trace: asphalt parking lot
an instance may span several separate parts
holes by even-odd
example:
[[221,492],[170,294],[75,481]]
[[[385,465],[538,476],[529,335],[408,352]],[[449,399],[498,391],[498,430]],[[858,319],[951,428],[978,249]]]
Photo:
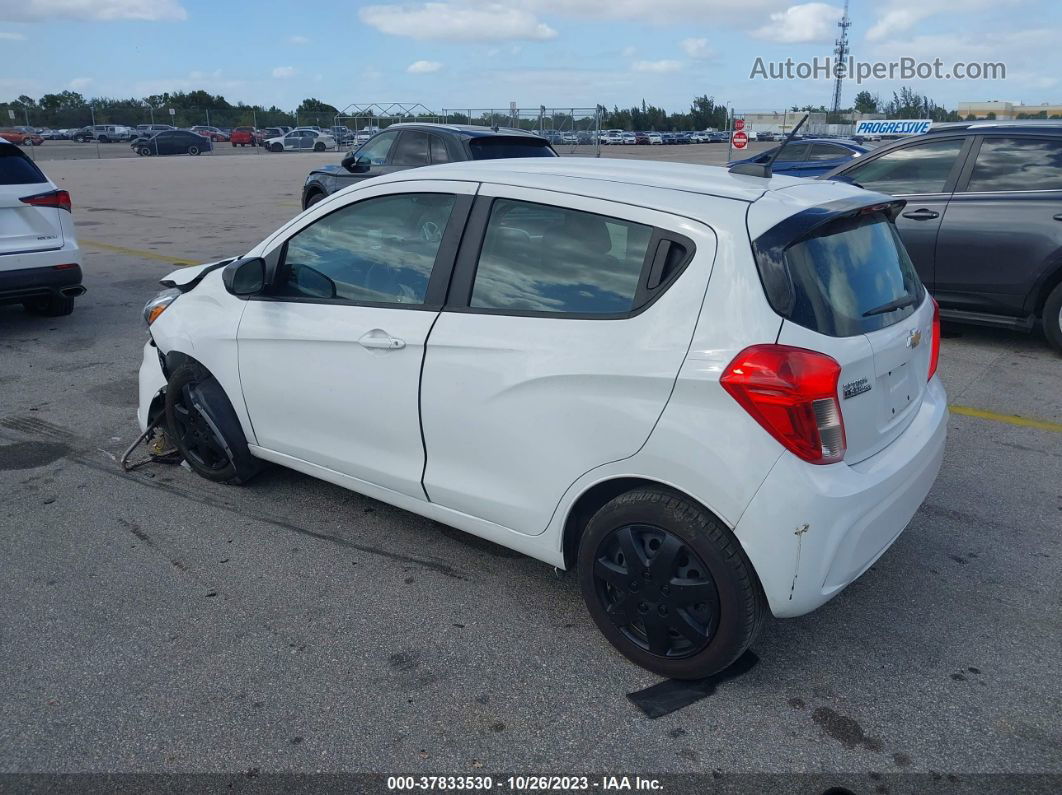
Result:
[[[240,253],[299,211],[299,189],[311,163],[335,161],[335,154],[267,155],[221,146],[226,157],[59,159],[42,163],[52,180],[72,193],[88,291],[69,318],[36,318],[15,307],[0,307],[0,708],[0,765],[3,771],[383,771],[396,774],[538,772],[953,774],[1062,772],[1062,690],[1058,687],[1062,613],[1062,360],[1037,336],[958,326],[946,326],[940,369],[954,406],[944,467],[925,504],[889,553],[839,597],[808,617],[768,623],[754,650],[759,664],[691,706],[651,721],[625,697],[659,680],[613,653],[585,613],[576,582],[533,560],[300,474],[273,468],[244,488],[212,484],[179,467],[151,465],[123,475],[116,459],[136,435],[137,374],[145,332],[139,310],[172,267]],[[606,155],[726,159],[725,145],[605,148]],[[34,154],[47,161],[51,141]]]

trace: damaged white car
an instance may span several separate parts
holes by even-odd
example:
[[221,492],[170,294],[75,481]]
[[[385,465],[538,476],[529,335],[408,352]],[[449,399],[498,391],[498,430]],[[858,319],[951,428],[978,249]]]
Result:
[[214,481],[244,483],[267,463],[289,467],[496,542],[560,568],[575,568],[589,612],[609,641],[633,662],[666,676],[697,679],[728,667],[751,645],[765,616],[797,616],[817,608],[862,574],[893,543],[925,498],[941,466],[947,423],[946,395],[936,371],[940,333],[936,308],[914,271],[892,223],[904,202],[847,185],[668,163],[553,158],[448,164],[378,178],[331,195],[298,216],[238,259],[176,271],[144,311],[150,333],[140,370],[141,430],[162,429],[195,472]]

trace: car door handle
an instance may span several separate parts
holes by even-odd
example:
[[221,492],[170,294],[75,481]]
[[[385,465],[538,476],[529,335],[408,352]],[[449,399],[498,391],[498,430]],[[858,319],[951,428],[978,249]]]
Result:
[[368,332],[357,341],[361,346],[367,349],[372,349],[395,350],[404,348],[406,344],[404,340],[393,337],[386,332],[380,329],[375,329]]
[[939,213],[935,211],[924,208],[903,213],[903,217],[915,220],[930,220],[939,217]]
[[1062,213],[1058,213],[1053,216],[1053,219],[1058,221],[1062,221]]

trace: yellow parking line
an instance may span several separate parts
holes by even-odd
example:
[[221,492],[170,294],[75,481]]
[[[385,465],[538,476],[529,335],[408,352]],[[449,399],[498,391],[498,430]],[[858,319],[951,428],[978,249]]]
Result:
[[168,256],[157,252],[121,246],[80,238],[80,243],[89,247],[135,257],[147,258],[180,266],[186,266],[203,264],[199,261]]
[[952,405],[948,407],[952,413],[987,420],[995,421],[1018,426],[1034,428],[1042,430],[1062,433],[1062,424],[1048,421],[1028,418],[1015,415],[1001,414],[989,411],[958,405]]

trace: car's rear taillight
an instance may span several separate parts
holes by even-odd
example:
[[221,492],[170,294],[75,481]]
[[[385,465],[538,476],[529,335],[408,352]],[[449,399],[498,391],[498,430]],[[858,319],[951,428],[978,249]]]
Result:
[[841,461],[847,451],[843,420],[837,396],[837,389],[841,367],[832,357],[810,350],[778,344],[754,345],[740,352],[728,366],[719,380],[721,385],[760,425],[789,450],[804,460],[816,464],[827,464]]
[[69,193],[65,190],[56,190],[21,198],[20,201],[33,206],[42,207],[52,207],[65,210],[71,212],[71,199]]
[[938,365],[941,333],[940,332],[940,313],[938,303],[931,297],[933,305],[932,337],[930,355],[930,360],[927,381],[932,379],[936,372]]

